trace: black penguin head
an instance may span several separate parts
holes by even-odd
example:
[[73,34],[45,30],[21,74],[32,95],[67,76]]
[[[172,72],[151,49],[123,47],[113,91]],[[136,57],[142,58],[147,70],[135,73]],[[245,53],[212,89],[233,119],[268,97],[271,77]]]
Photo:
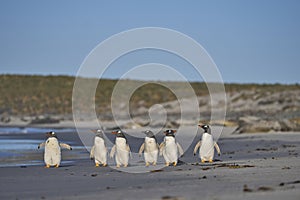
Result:
[[170,136],[175,137],[175,135],[174,135],[176,131],[177,130],[167,130],[163,133],[167,136]]
[[206,133],[210,133],[210,129],[209,125],[205,124],[203,125],[198,125],[203,129],[204,129],[205,134]]
[[154,133],[152,131],[148,130],[143,132],[147,137],[151,138],[155,138]]
[[120,130],[116,130],[118,131],[114,131],[111,133],[116,135],[116,137],[120,137],[125,138],[125,137],[124,133]]
[[103,138],[104,132],[104,131],[100,129],[95,129],[97,130],[93,130],[91,131],[95,133],[97,137]]
[[51,131],[49,132],[47,132],[46,135],[47,138],[53,137],[57,138],[56,134],[54,133],[56,132]]

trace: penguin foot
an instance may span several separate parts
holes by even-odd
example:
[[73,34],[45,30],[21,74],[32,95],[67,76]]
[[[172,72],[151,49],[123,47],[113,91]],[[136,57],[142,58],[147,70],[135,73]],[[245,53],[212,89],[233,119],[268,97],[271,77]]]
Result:
[[177,162],[174,162],[173,164],[174,168],[177,164]]
[[55,165],[55,168],[58,168],[59,166],[59,164]]
[[146,162],[145,166],[148,167],[150,165],[149,162]]
[[116,168],[120,168],[120,165],[116,165]]
[[124,164],[125,169],[128,165],[129,164]]
[[103,167],[106,167],[107,165],[107,163],[105,163],[104,162]]
[[169,164],[171,163],[167,162],[166,161],[165,166],[169,166]]
[[156,162],[152,162],[154,163],[151,165],[156,166]]
[[99,167],[99,163],[97,163],[96,162],[95,167]]
[[214,161],[211,159],[210,158],[209,163],[212,163]]
[[44,168],[50,168],[50,165],[47,164]]
[[205,160],[203,159],[201,159],[201,163],[205,163]]

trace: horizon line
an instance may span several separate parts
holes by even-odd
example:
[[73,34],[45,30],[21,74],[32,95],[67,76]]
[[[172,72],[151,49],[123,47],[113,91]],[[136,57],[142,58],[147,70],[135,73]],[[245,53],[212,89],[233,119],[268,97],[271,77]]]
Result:
[[[32,76],[51,77],[70,77],[74,78],[79,77],[77,78],[95,79],[99,79],[98,77],[84,77],[75,75],[67,74],[54,74],[34,73],[30,74],[24,73],[0,73],[0,76],[6,76],[4,75],[13,76]],[[243,82],[235,81],[224,81],[223,80],[223,84],[231,84],[250,85],[254,84],[261,85],[299,85],[300,83],[300,82],[295,82],[291,83],[285,82],[280,82],[276,81],[272,82],[253,82],[247,81]],[[100,79],[106,80],[123,80],[138,81],[142,81],[161,82],[178,82],[178,83],[183,82],[185,81],[175,80],[162,80],[156,79],[158,80],[153,79],[149,79],[127,78],[126,79],[110,77],[103,77]],[[206,83],[205,81],[201,80],[186,80],[190,83]],[[218,83],[218,84],[222,83],[222,82],[208,82],[211,83]]]

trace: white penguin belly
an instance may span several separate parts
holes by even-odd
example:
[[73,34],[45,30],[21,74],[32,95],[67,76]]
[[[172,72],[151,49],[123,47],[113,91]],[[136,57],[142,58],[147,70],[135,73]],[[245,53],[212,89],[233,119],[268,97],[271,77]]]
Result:
[[94,155],[95,163],[102,164],[106,164],[107,162],[107,150],[105,146],[105,144],[103,138],[97,137],[95,137],[94,144]]
[[115,143],[116,147],[116,155],[115,157],[117,165],[122,165],[120,164],[127,165],[128,165],[129,155],[129,151],[127,150],[127,146],[126,139],[122,138],[118,138],[117,136]]
[[146,137],[145,140],[145,148],[144,153],[145,161],[148,162],[152,163],[155,162],[156,164],[157,160],[158,154],[158,149],[157,144],[154,138],[150,138]]
[[166,136],[165,139],[165,146],[163,152],[163,156],[166,162],[177,162],[178,156],[178,152],[176,142],[174,137],[172,137]]
[[61,149],[59,145],[59,143],[57,139],[53,137],[49,138],[48,138],[45,143],[45,147],[44,160],[46,164],[51,166],[58,165],[60,164],[61,160]]
[[213,160],[214,156],[214,143],[212,135],[208,134],[209,133],[204,133],[202,137],[200,151],[199,149],[199,154],[201,159],[206,161]]

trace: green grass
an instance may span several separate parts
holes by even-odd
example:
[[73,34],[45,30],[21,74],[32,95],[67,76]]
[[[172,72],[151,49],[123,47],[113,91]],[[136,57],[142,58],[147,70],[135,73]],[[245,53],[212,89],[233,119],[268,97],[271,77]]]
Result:
[[[40,76],[18,75],[0,75],[0,114],[18,115],[25,116],[32,116],[44,114],[72,114],[72,93],[75,77],[65,76]],[[174,94],[168,87],[170,85],[184,95],[187,89],[184,84],[179,82],[164,82],[163,84],[167,85],[166,87],[161,85],[161,83],[153,83],[143,85],[136,90],[131,97],[130,102],[130,108],[134,109],[140,106],[149,107],[153,104],[176,100],[176,96]],[[101,79],[98,85],[95,97],[96,107],[96,112],[100,114],[106,112],[110,112],[112,91],[118,80],[109,80]],[[300,86],[297,84],[291,85],[269,84],[226,84],[225,87],[227,92],[239,92],[245,90],[253,90],[263,94],[283,90],[299,90]],[[206,83],[201,83],[193,82],[191,85],[196,95],[200,96],[208,94]],[[145,83],[139,81],[125,80],[121,80],[121,84],[126,87],[132,85],[140,85]],[[86,81],[95,81],[91,79],[83,79]],[[89,105],[82,105],[83,109]]]

